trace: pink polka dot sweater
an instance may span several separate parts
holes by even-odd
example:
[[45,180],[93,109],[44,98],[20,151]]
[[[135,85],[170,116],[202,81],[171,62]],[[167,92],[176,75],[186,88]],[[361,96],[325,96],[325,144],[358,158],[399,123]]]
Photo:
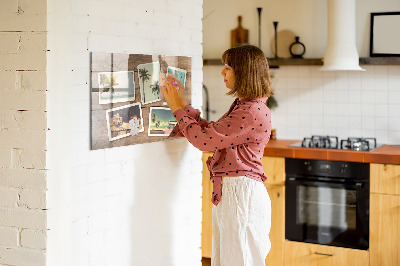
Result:
[[271,127],[271,120],[270,111],[266,105],[267,96],[263,98],[235,100],[228,111],[217,122],[209,122],[200,117],[200,111],[188,105],[183,109],[179,109],[173,113],[178,123],[170,135],[172,137],[186,137],[191,144],[202,151],[215,151],[213,156],[208,158],[207,163],[213,185],[213,193],[211,201],[214,205],[218,205],[221,199],[221,181],[224,176],[245,176],[263,182],[267,179],[261,163],[263,155],[264,149],[269,140]]

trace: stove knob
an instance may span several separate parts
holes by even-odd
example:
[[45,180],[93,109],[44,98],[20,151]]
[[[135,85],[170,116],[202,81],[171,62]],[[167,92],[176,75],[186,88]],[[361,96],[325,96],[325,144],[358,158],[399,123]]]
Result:
[[311,162],[307,162],[305,163],[306,169],[306,170],[310,172],[312,169]]
[[344,174],[345,173],[347,168],[347,164],[342,164],[340,171],[341,174]]

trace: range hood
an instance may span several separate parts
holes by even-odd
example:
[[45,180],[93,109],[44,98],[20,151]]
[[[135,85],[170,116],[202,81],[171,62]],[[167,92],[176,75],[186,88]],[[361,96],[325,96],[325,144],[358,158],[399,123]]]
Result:
[[347,70],[366,71],[359,66],[359,57],[356,46],[356,24],[355,17],[356,13],[355,6],[356,8],[355,0],[328,0],[328,40],[327,47],[325,52],[323,65],[319,70],[326,71],[334,71]]

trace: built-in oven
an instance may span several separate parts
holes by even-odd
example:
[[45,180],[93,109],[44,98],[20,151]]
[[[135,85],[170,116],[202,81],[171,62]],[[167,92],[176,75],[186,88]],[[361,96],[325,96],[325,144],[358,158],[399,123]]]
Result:
[[286,175],[285,216],[285,236],[288,240],[312,243],[367,250],[369,245],[369,164],[365,163],[299,159],[293,159],[287,158],[285,162]]

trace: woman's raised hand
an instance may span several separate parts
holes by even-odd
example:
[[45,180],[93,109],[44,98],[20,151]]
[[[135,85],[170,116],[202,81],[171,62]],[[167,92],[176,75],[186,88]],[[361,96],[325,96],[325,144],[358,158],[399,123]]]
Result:
[[168,105],[172,112],[173,114],[176,110],[185,108],[187,104],[184,98],[184,88],[181,82],[175,78],[171,76],[168,76],[164,85],[161,89],[164,94],[165,99]]
[[178,90],[178,94],[180,105],[184,108],[186,107],[187,103],[184,97],[185,89],[182,83],[171,74],[170,73],[167,77],[167,80],[171,81],[173,85],[174,84],[179,88]]

